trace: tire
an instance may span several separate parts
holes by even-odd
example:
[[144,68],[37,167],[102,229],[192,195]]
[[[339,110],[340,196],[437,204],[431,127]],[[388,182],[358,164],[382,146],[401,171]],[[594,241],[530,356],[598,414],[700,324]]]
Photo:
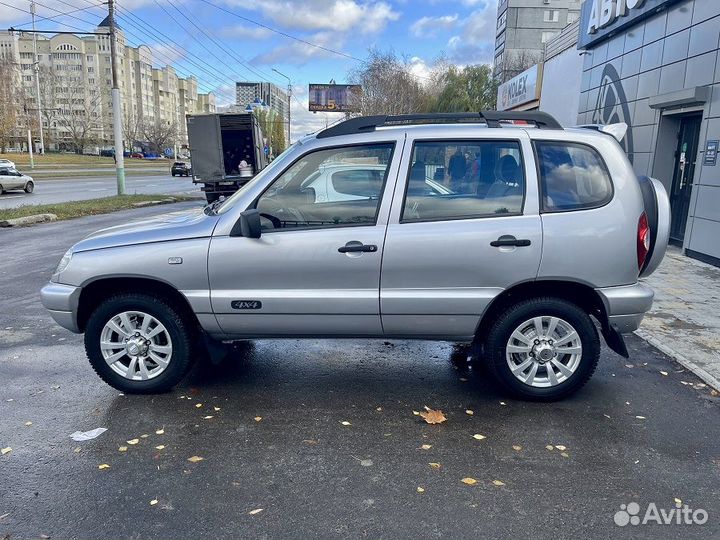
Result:
[[0,194],[5,194],[6,192],[3,187],[4,186],[0,185]]
[[24,189],[24,191],[28,194],[29,194],[33,193],[34,189],[34,184],[32,181],[28,181],[25,186]]
[[172,177],[175,177],[177,175],[173,172],[171,172]]
[[[573,303],[555,297],[540,297],[519,302],[511,306],[493,323],[486,336],[485,349],[489,369],[501,385],[516,397],[536,401],[553,401],[566,397],[582,388],[594,373],[599,359],[600,347],[598,332],[589,314]],[[548,334],[553,320],[557,320],[553,334]],[[538,319],[542,329],[538,340],[537,323]],[[523,382],[518,376],[529,380],[532,374],[532,382]],[[513,372],[510,363],[519,372],[517,377]],[[514,347],[514,352],[508,352],[508,347]]]
[[[147,294],[133,293],[120,293],[110,297],[101,303],[90,316],[85,331],[84,339],[86,352],[91,365],[100,378],[112,387],[125,393],[144,394],[165,392],[170,390],[185,376],[192,366],[195,356],[194,346],[196,334],[196,329],[172,303],[161,297]],[[110,322],[116,317],[133,311],[136,315],[130,317],[130,323],[139,325],[144,319],[143,315],[148,316],[164,327],[161,332],[149,340],[158,341],[155,347],[167,349],[170,344],[170,352],[155,353],[167,360],[167,366],[159,370],[160,364],[153,368],[154,360],[147,357],[143,362],[139,357],[134,365],[131,358],[124,347],[105,348],[107,354],[125,353],[111,365],[106,361],[100,341],[120,342],[124,339],[120,333],[107,329]],[[117,370],[129,372],[132,364],[134,379],[117,372]],[[151,376],[142,381],[142,364]],[[152,325],[146,332],[150,334],[160,327]],[[125,323],[119,323],[120,330],[127,330]]]

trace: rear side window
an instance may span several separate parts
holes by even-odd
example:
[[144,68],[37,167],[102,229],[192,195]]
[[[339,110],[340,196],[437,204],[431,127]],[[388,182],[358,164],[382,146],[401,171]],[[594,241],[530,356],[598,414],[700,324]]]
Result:
[[535,141],[535,147],[538,163],[542,197],[542,208],[544,212],[553,212],[579,210],[599,207],[605,205],[612,199],[613,191],[612,183],[605,164],[596,150],[587,145],[557,141]]

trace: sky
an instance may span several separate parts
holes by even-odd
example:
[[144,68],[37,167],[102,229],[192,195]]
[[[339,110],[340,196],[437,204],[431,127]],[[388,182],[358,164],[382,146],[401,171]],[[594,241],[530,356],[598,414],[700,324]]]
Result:
[[[290,78],[294,97],[292,101],[292,139],[314,131],[338,119],[337,113],[312,113],[307,110],[308,83],[346,82],[348,72],[362,66],[370,48],[390,50],[407,59],[421,82],[441,55],[451,62],[462,65],[492,62],[497,0],[116,0],[119,25],[130,45],[146,44],[152,49],[156,66],[173,65],[181,76],[195,75],[200,84],[200,91],[215,93],[218,105],[234,102],[234,81],[268,81],[285,87],[289,82],[272,68]],[[92,31],[107,13],[107,6],[101,5],[101,0],[37,0],[38,30]],[[30,0],[0,0],[0,28],[30,28]]]

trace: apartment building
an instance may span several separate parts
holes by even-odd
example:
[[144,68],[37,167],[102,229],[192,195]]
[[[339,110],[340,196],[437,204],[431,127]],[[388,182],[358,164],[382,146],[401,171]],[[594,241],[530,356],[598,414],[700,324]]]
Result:
[[[36,35],[41,86],[40,97],[46,146],[47,150],[73,150],[78,132],[87,131],[91,142],[85,151],[98,150],[112,146],[112,112],[111,91],[112,85],[109,22],[106,17],[94,31],[107,35],[79,36],[65,34],[48,37]],[[188,144],[184,116],[198,112],[214,112],[215,100],[213,94],[198,94],[198,83],[194,77],[185,78],[178,76],[173,66],[153,67],[152,50],[146,46],[132,47],[127,45],[121,28],[118,32],[118,74],[120,85],[122,117],[126,149],[142,145],[144,141],[139,127],[145,123],[161,122],[168,126],[177,125],[177,144],[181,146]],[[37,109],[37,101],[34,78],[34,35],[30,32],[0,32],[0,55],[7,55],[16,64],[28,107]]]
[[495,57],[495,73],[504,82],[541,60],[545,43],[557,35],[563,28],[579,20],[582,0],[499,0],[497,15]]
[[263,102],[279,115],[285,122],[289,121],[289,100],[288,93],[277,85],[267,82],[236,82],[236,104],[239,108],[244,109],[248,105],[255,103],[259,100]]

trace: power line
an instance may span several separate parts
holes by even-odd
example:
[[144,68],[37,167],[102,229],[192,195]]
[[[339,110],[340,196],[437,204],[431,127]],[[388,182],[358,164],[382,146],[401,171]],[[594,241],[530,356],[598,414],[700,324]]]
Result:
[[[49,20],[51,20],[67,15],[81,11],[85,11],[99,6],[92,5],[94,6],[87,6],[89,7],[78,8],[67,12],[63,12],[56,15],[52,15],[50,16],[37,18],[35,22],[39,22]],[[18,27],[25,26],[32,24],[32,20],[24,23],[22,23],[14,26],[14,28]]]
[[285,37],[310,46],[333,54],[360,62],[364,62],[363,60],[346,53],[329,48],[303,39],[292,35],[254,20],[239,14],[235,12],[213,3],[208,0],[199,0],[215,8],[240,19]]
[[[0,1],[0,5],[3,5],[17,10],[31,15],[33,14],[28,10],[23,9],[16,6],[11,5],[4,2]],[[66,23],[60,23],[67,27],[79,31],[77,32],[85,33],[85,30],[73,26]],[[55,11],[59,11],[52,8],[54,12]],[[65,14],[61,12],[60,16]],[[36,31],[39,33],[46,33],[42,32]],[[40,4],[36,2],[37,5],[42,5]],[[47,6],[42,6],[45,7]],[[28,31],[23,31],[26,32]]]

